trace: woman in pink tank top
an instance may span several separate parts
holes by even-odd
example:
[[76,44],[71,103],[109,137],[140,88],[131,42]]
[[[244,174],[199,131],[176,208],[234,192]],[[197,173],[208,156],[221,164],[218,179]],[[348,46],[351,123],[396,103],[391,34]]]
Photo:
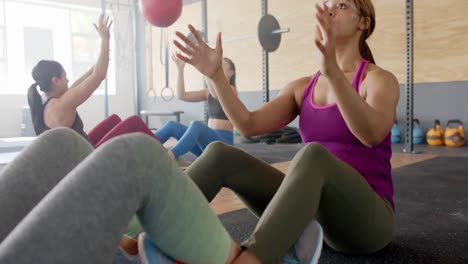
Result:
[[219,33],[216,48],[210,48],[200,37],[193,27],[189,27],[196,40],[192,42],[180,33],[176,33],[180,40],[174,42],[181,52],[177,57],[192,65],[212,82],[226,115],[243,136],[250,136],[271,132],[288,124],[299,115],[301,134],[306,145],[294,158],[285,174],[237,149],[218,143],[210,145],[199,159],[187,171],[208,199],[212,199],[223,186],[233,189],[261,219],[252,235],[244,242],[236,263],[287,263],[292,258],[301,263],[317,263],[323,239],[330,247],[340,252],[352,254],[366,254],[379,251],[391,242],[394,226],[393,187],[390,162],[391,152],[389,137],[391,128],[394,123],[399,93],[399,83],[393,74],[377,66],[366,41],[374,30],[376,24],[374,8],[371,0],[327,0],[321,5],[316,5],[316,32],[314,44],[320,55],[319,70],[312,78],[308,76],[294,80],[287,85],[277,97],[254,111],[249,111],[233,92],[222,70],[223,49]]

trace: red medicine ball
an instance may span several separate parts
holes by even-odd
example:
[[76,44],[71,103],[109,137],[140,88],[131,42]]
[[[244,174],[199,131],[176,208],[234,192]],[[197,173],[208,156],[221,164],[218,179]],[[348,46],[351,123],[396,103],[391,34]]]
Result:
[[148,22],[157,27],[168,27],[174,23],[180,16],[182,12],[183,0],[141,0],[141,12]]

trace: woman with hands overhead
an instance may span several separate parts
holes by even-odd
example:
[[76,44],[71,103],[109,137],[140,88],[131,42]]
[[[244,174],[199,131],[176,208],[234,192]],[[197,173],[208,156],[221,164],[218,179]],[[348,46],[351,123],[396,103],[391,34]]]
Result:
[[[155,136],[164,144],[171,136],[179,141],[167,152],[174,158],[178,158],[182,155],[188,152],[192,152],[195,156],[200,156],[208,144],[215,141],[220,141],[230,145],[233,145],[233,127],[223,110],[218,100],[214,89],[208,84],[207,90],[205,88],[193,91],[186,91],[185,86],[185,82],[184,71],[186,63],[173,55],[173,59],[178,69],[178,78],[176,94],[178,99],[187,102],[207,102],[208,112],[208,124],[198,121],[192,121],[188,127],[178,122],[170,121],[155,132]],[[222,58],[222,73],[228,81],[229,86],[235,95],[237,94],[236,81],[236,71],[235,64],[228,58]]]
[[343,253],[366,254],[375,252],[386,246],[392,239],[394,223],[393,187],[390,160],[391,156],[390,131],[394,122],[399,94],[399,83],[393,74],[377,66],[366,42],[376,26],[374,9],[371,0],[327,0],[316,6],[315,16],[317,24],[314,44],[320,55],[320,67],[315,74],[293,80],[287,84],[277,97],[254,111],[249,111],[234,93],[222,71],[223,51],[221,33],[218,34],[215,48],[209,47],[190,24],[189,29],[196,38],[193,42],[177,31],[178,39],[174,43],[181,52],[177,57],[193,66],[206,77],[214,89],[227,116],[242,135],[250,136],[271,132],[288,124],[298,116],[302,139],[307,144],[293,159],[285,175],[269,165],[235,148],[219,143],[210,144],[201,157],[186,170],[210,202],[223,186],[232,189],[260,219],[255,231],[243,244],[243,250],[234,263],[277,263],[293,245],[300,263],[312,263],[320,254],[322,233],[325,242],[332,248]]
[[[101,14],[98,24],[94,26],[101,39],[100,51],[96,64],[89,70],[79,78],[69,87],[66,71],[59,62],[47,60],[43,60],[39,61],[32,71],[32,76],[35,82],[30,87],[28,91],[28,100],[34,128],[37,135],[38,135],[52,128],[63,127],[68,127],[73,129],[89,141],[96,148],[111,138],[123,134],[134,132],[141,132],[156,138],[151,131],[140,118],[136,116],[132,116],[122,121],[117,115],[113,114],[100,123],[88,133],[85,132],[83,123],[77,111],[78,107],[87,101],[98,88],[102,82],[106,78],[109,62],[110,30],[113,22],[108,18]],[[43,94],[39,94],[37,87],[38,85]]]

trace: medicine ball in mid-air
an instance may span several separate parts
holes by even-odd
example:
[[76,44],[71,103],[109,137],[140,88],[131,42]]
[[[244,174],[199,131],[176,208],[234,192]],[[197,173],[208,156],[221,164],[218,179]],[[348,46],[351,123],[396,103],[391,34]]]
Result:
[[148,22],[157,27],[168,27],[178,20],[182,13],[183,1],[181,0],[141,0],[140,8],[143,15]]

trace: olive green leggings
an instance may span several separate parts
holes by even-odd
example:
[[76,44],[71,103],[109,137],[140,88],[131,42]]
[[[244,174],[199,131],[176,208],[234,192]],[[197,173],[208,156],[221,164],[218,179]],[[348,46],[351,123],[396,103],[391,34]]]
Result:
[[294,243],[311,220],[317,219],[323,227],[325,242],[332,248],[340,252],[354,254],[365,254],[375,252],[386,246],[391,240],[394,228],[394,219],[393,210],[388,202],[375,193],[362,176],[350,166],[334,157],[321,144],[309,144],[297,153],[290,165],[286,175],[268,164],[251,156],[240,150],[216,141],[209,145],[204,152],[186,171],[210,202],[223,187],[231,189],[260,219],[252,235],[242,245],[250,250],[264,263],[277,263],[280,259]]

